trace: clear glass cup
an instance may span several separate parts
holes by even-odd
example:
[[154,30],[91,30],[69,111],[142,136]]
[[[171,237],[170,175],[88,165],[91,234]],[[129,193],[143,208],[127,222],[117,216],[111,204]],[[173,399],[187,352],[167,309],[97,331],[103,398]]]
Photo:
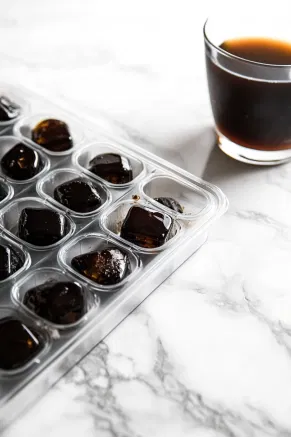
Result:
[[269,165],[281,163],[291,158],[291,65],[279,65],[256,62],[238,57],[220,48],[221,44],[226,41],[238,38],[265,38],[277,40],[291,44],[291,37],[290,26],[284,26],[281,20],[274,19],[273,14],[260,14],[259,20],[257,14],[244,16],[238,12],[231,18],[227,15],[217,15],[209,18],[205,23],[204,30],[207,75],[210,98],[218,139],[219,146],[226,154],[240,161],[258,165]]

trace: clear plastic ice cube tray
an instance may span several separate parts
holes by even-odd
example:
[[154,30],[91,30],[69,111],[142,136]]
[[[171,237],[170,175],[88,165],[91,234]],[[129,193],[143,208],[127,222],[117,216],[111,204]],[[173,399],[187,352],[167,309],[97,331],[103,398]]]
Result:
[[[30,404],[43,394],[70,368],[101,340],[205,242],[209,226],[227,210],[228,201],[220,189],[194,176],[166,161],[121,138],[117,138],[107,129],[89,119],[82,119],[77,112],[67,111],[27,89],[1,84],[0,93],[15,99],[22,106],[22,113],[15,123],[0,124],[0,161],[3,154],[20,140],[41,153],[44,165],[41,172],[30,180],[22,182],[7,178],[0,173],[0,183],[8,195],[0,204],[0,244],[10,245],[19,255],[23,261],[23,267],[9,278],[0,283],[0,319],[12,315],[40,332],[45,344],[43,350],[22,368],[12,372],[0,370],[0,429],[4,428]],[[35,315],[23,305],[23,299],[27,290],[52,279],[76,281],[85,288],[88,299],[86,313],[79,322],[68,327],[51,323]],[[155,249],[141,248],[120,237],[121,224],[132,205],[145,206],[171,217],[174,223],[170,237],[165,244]],[[99,285],[79,274],[71,266],[72,257],[94,250],[110,247],[115,246],[128,253],[130,267],[126,276],[121,283],[113,285]],[[51,246],[39,247],[27,243],[18,237],[17,226],[20,213],[25,206],[44,207],[57,210],[66,216],[67,224],[67,233],[63,240]],[[53,191],[60,184],[77,177],[91,181],[98,189],[102,202],[100,207],[89,213],[77,213],[54,201]],[[31,141],[31,130],[38,121],[50,117],[57,118],[67,122],[73,135],[74,147],[69,153],[51,153]],[[99,178],[88,170],[88,162],[98,153],[115,152],[130,159],[133,170],[133,181],[120,185],[115,185]],[[155,201],[156,197],[172,197],[179,201],[183,208],[183,213],[175,212]]]

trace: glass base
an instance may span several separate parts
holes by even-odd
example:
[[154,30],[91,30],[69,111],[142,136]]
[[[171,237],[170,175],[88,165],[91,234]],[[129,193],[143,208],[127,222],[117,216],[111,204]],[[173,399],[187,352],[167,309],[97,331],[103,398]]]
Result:
[[264,166],[273,165],[277,165],[291,160],[291,149],[275,151],[264,151],[252,149],[240,146],[238,144],[234,143],[217,131],[218,137],[218,144],[221,150],[225,153],[231,157],[235,159],[249,164],[256,165]]

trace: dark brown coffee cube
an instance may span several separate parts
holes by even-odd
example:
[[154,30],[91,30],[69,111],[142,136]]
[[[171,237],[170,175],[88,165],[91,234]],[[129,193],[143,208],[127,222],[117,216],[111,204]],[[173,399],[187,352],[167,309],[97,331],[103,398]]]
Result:
[[63,282],[49,281],[27,291],[24,297],[23,303],[31,310],[39,316],[47,320],[56,324],[61,324],[65,325],[74,323],[83,317],[86,312],[86,300],[83,288],[75,282]]
[[0,121],[2,122],[6,122],[14,119],[18,117],[20,117],[19,116],[21,112],[21,108],[16,103],[11,101],[8,97],[4,96],[0,96]]
[[73,146],[73,142],[71,134],[68,126],[65,122],[55,119],[47,119],[38,123],[35,127],[32,132],[32,140],[44,148],[54,152],[62,152],[71,149]]
[[23,266],[23,262],[19,255],[14,251],[11,247],[3,245],[0,245],[0,281],[4,280],[12,275],[17,271]]
[[3,173],[7,176],[13,179],[18,180],[26,180],[31,178],[41,171],[43,164],[38,152],[23,144],[20,143],[16,145],[5,154],[1,160],[1,168]]
[[55,188],[54,193],[54,198],[60,203],[66,207],[74,211],[84,213],[90,212],[96,210],[100,206],[102,202],[99,194],[97,190],[91,182],[78,178],[62,184]]
[[18,231],[19,237],[25,241],[37,246],[46,246],[54,244],[66,236],[67,232],[67,222],[66,217],[56,211],[50,210],[48,209],[26,208],[22,210],[19,220]]
[[127,215],[122,225],[120,236],[125,239],[139,246],[146,248],[155,248],[161,246],[166,242],[173,224],[172,219],[167,215],[160,212],[157,212],[148,208],[144,208],[137,206],[132,206]]
[[43,348],[43,344],[39,335],[33,330],[17,319],[7,317],[0,320],[0,368],[4,370],[14,370],[22,367],[35,357]]
[[89,162],[89,170],[93,173],[109,182],[113,184],[123,184],[132,181],[133,177],[131,164],[129,160],[125,157],[117,154],[111,153],[104,154],[98,155]]
[[168,197],[157,197],[159,198],[154,198],[154,200],[174,211],[179,213],[183,213],[183,209],[179,202],[172,198]]
[[86,253],[73,258],[71,262],[73,268],[83,275],[95,282],[102,285],[113,285],[122,281],[126,276],[129,266],[128,255],[124,252],[117,248],[109,248],[104,250]]

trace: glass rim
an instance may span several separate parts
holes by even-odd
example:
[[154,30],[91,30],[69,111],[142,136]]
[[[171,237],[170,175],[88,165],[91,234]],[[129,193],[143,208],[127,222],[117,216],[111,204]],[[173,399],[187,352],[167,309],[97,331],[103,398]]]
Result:
[[291,68],[291,64],[272,64],[249,60],[230,53],[218,46],[209,39],[206,28],[208,23],[211,18],[212,20],[212,16],[211,16],[206,19],[206,20],[203,27],[203,33],[205,42],[211,46],[213,48],[223,55],[231,59],[234,59],[247,64],[271,68],[278,68],[282,69],[287,68]]

